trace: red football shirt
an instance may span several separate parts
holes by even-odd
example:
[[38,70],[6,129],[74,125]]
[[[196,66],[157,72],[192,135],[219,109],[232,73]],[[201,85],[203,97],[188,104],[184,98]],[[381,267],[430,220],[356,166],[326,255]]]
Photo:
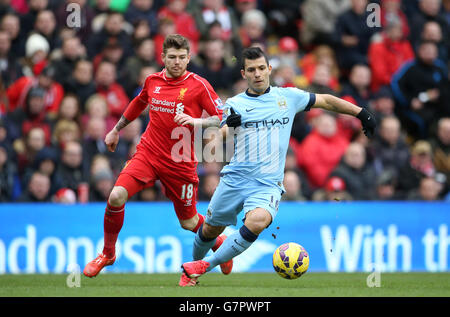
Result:
[[197,166],[194,144],[194,128],[190,126],[181,126],[174,122],[174,117],[179,113],[184,113],[194,118],[199,118],[207,116],[219,116],[220,120],[223,112],[218,108],[221,104],[221,100],[207,80],[192,72],[188,72],[183,76],[176,78],[167,78],[165,70],[148,76],[141,92],[137,98],[149,104],[149,111],[150,121],[137,148],[148,152],[150,162],[156,162],[170,167],[177,170],[195,170]]

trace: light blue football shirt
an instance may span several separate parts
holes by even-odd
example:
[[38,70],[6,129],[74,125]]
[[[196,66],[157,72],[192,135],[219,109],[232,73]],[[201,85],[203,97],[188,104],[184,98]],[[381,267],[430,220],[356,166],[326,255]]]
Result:
[[223,107],[224,111],[221,126],[226,125],[226,119],[230,113],[231,106],[236,113],[240,114],[242,125],[235,129],[234,142],[234,154],[229,164],[222,169],[221,174],[229,179],[239,181],[243,178],[253,179],[268,185],[275,185],[284,190],[283,184],[285,162],[293,123],[296,112],[307,111],[314,105],[316,98],[314,94],[295,88],[283,88],[270,86],[263,95],[255,95],[245,92],[228,99]]

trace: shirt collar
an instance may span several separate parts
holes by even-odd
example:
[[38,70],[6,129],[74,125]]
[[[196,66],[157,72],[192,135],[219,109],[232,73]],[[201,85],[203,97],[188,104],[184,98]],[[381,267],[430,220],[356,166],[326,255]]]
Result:
[[[254,97],[258,97],[261,95],[250,93],[248,89],[245,92],[247,96]],[[270,86],[269,86],[262,95],[270,92]]]

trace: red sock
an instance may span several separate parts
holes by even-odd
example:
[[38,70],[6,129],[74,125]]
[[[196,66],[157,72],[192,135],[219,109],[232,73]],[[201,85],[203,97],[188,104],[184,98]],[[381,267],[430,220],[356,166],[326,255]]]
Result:
[[204,217],[204,216],[198,213],[197,213],[199,220],[198,218],[198,222],[196,226],[192,231],[192,232],[197,233],[198,230],[203,223],[205,218]]
[[103,254],[107,256],[108,258],[112,258],[115,254],[115,246],[118,236],[123,224],[124,216],[124,205],[117,207],[112,206],[108,203],[105,210],[104,221],[104,243]]

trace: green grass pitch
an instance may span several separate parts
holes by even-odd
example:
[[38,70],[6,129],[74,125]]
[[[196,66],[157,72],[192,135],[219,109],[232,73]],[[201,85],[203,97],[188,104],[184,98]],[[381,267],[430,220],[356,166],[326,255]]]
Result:
[[368,273],[308,273],[295,280],[285,280],[274,273],[237,273],[226,276],[216,273],[210,273],[200,278],[200,284],[195,287],[178,287],[179,274],[101,274],[95,278],[80,277],[80,287],[68,287],[66,283],[68,275],[0,275],[0,297],[134,297],[311,297],[392,297],[450,297],[450,273],[381,273],[381,280],[380,287],[369,288],[366,283]]

